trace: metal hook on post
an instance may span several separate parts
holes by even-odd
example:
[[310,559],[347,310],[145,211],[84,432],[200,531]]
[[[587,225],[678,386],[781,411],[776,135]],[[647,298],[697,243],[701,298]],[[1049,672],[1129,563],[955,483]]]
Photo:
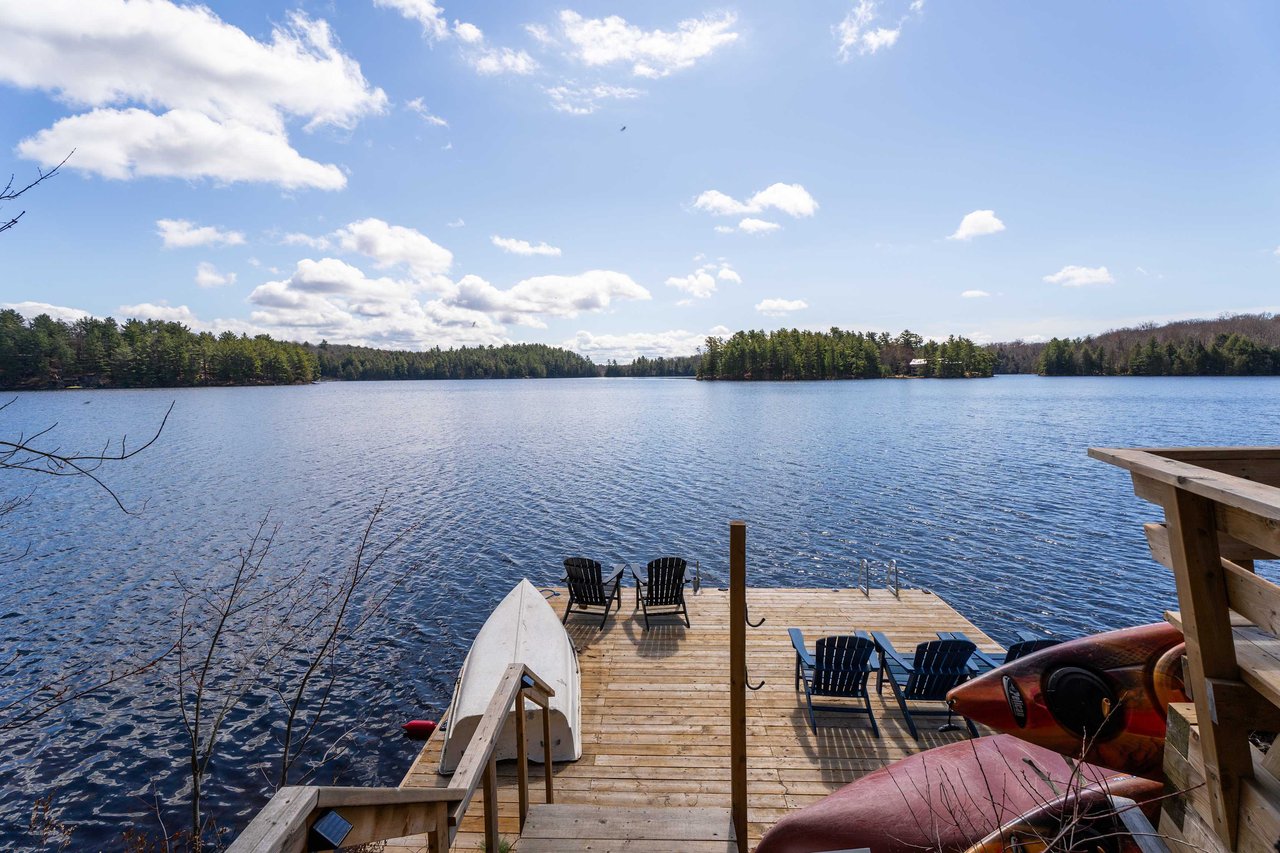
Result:
[[758,684],[754,685],[751,682],[749,676],[749,672],[745,672],[744,675],[745,686],[752,691],[757,691],[761,689],[765,686],[765,681],[761,680]]
[[[758,622],[751,622],[749,615],[749,608],[746,608],[744,614],[745,620],[747,625],[753,628],[757,628],[764,624],[766,620],[766,617],[762,617]],[[752,689],[758,689],[757,687]]]

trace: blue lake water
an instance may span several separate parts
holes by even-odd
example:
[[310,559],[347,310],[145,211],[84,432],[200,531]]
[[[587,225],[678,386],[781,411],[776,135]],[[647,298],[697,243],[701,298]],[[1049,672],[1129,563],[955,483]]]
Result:
[[[104,473],[128,505],[147,508],[129,517],[86,481],[0,474],[0,498],[35,490],[31,500],[2,522],[6,553],[31,552],[0,570],[0,662],[22,652],[0,683],[0,704],[59,668],[161,649],[174,639],[179,578],[201,578],[242,545],[265,512],[282,526],[272,565],[281,578],[306,559],[319,566],[346,564],[365,515],[384,489],[390,509],[387,530],[419,525],[388,557],[389,567],[416,566],[363,643],[368,659],[342,685],[333,720],[351,731],[349,755],[325,768],[348,784],[396,784],[418,748],[397,735],[402,720],[439,715],[471,638],[490,609],[521,576],[543,585],[557,581],[564,556],[584,554],[608,562],[640,562],[669,552],[697,559],[712,582],[727,578],[727,521],[747,520],[750,584],[783,586],[853,586],[856,559],[897,560],[907,584],[933,589],[999,641],[1026,626],[1069,636],[1156,620],[1173,599],[1172,579],[1147,553],[1139,524],[1159,517],[1158,509],[1133,497],[1127,473],[1086,457],[1087,446],[1280,444],[1280,378],[1078,378],[1000,377],[990,380],[713,385],[686,380],[577,380],[327,384],[309,387],[28,393],[0,414],[4,437],[58,423],[54,438],[64,448],[87,448],[123,434],[144,437],[176,400],[170,424],[148,452]],[[84,848],[114,848],[125,825],[155,830],[148,803],[182,791],[182,731],[166,673],[154,672],[62,709],[36,724],[0,737],[0,847],[24,846],[32,800],[48,793]],[[258,695],[234,717],[209,792],[218,824],[235,830],[265,796],[260,774],[248,768],[272,747],[263,723],[269,699]]]

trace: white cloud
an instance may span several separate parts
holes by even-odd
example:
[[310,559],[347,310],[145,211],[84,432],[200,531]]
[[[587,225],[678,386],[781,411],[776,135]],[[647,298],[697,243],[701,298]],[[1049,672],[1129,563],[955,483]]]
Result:
[[469,44],[477,44],[483,41],[483,33],[480,28],[473,24],[468,22],[455,21],[454,26],[454,34],[463,42]]
[[[578,331],[575,337],[560,344],[565,348],[573,350],[598,362],[614,359],[621,361],[630,361],[640,356],[653,357],[693,356],[704,344],[708,335],[682,330],[673,330],[664,332],[646,332],[596,335],[586,331]],[[726,334],[728,330],[721,327],[711,330],[710,335]]]
[[842,20],[832,27],[832,32],[838,42],[838,56],[842,62],[848,61],[855,50],[860,55],[874,54],[883,49],[891,47],[898,41],[903,24],[913,15],[923,12],[924,0],[913,0],[893,26],[883,26],[876,23],[879,17],[879,3],[875,0],[858,0]]
[[610,16],[602,19],[586,18],[572,10],[562,10],[559,17],[564,37],[570,45],[570,55],[588,66],[599,66],[617,63],[630,63],[633,75],[651,78],[667,76],[674,71],[689,68],[721,47],[735,41],[739,35],[731,31],[737,16],[728,12],[687,19],[678,23],[676,31],[644,30],[617,16]]
[[454,228],[465,227],[465,222],[460,216],[454,220],[446,223],[447,227]]
[[233,285],[237,278],[236,273],[220,273],[212,263],[202,262],[198,264],[195,282],[200,288],[210,288]]
[[996,217],[993,210],[975,210],[965,215],[955,232],[946,239],[966,241],[978,236],[984,236],[997,233],[1006,229],[1004,223]]
[[309,187],[330,190],[342,189],[347,178],[337,166],[324,164],[305,158],[290,146],[287,136],[233,121],[218,122],[201,113],[178,109],[159,115],[140,109],[124,109],[100,109],[63,119],[17,144],[18,154],[50,168],[74,148],[75,154],[67,167],[93,172],[110,179],[126,180],[139,177],[213,178],[220,181],[273,183],[289,189]]
[[304,245],[322,251],[328,250],[331,246],[331,240],[326,236],[313,236],[298,232],[285,233],[279,240],[284,245]]
[[43,302],[25,301],[14,303],[0,303],[0,309],[7,309],[16,311],[26,319],[30,320],[42,314],[46,314],[52,318],[70,323],[83,318],[90,317],[91,313],[75,308],[55,305]]
[[266,182],[288,187],[341,188],[347,180],[338,167],[307,159],[291,146],[287,126],[290,119],[302,119],[308,132],[326,125],[349,129],[365,116],[386,109],[386,93],[368,85],[357,62],[340,51],[328,24],[297,11],[273,29],[270,41],[258,41],[201,6],[180,6],[166,0],[49,0],[40,4],[0,3],[0,30],[6,33],[5,51],[0,52],[0,81],[53,93],[72,108],[91,110],[64,118],[17,145],[20,154],[51,167],[75,147],[76,155],[66,166],[116,179],[151,176]]
[[552,37],[549,30],[545,25],[533,23],[534,24],[526,24],[524,28],[529,35],[537,42],[545,46],[549,46],[557,44],[556,40]]
[[344,250],[358,252],[374,259],[376,267],[383,269],[402,264],[417,276],[426,279],[446,273],[452,265],[453,257],[451,252],[435,243],[425,235],[411,228],[390,224],[380,219],[368,218],[350,224],[333,235]]
[[965,290],[960,294],[962,298],[983,298],[990,297],[990,293],[982,290],[975,289],[971,290]]
[[161,219],[156,221],[157,233],[161,237],[165,248],[179,248],[220,245],[224,246],[241,245],[245,243],[244,233],[236,231],[226,231],[214,226],[199,226],[187,220],[177,219]]
[[716,291],[716,279],[708,272],[700,270],[683,277],[670,277],[666,280],[666,284],[688,293],[694,298],[703,299],[709,298]]
[[1065,287],[1076,287],[1092,285],[1102,285],[1114,283],[1114,278],[1105,266],[1093,268],[1068,264],[1056,273],[1044,276],[1043,280],[1048,283],[1055,284],[1060,284]]
[[170,306],[166,301],[158,304],[150,303],[142,303],[134,305],[122,305],[118,307],[117,311],[120,316],[127,319],[156,320],[181,323],[193,329],[202,330],[207,328],[186,305],[176,306]]
[[778,298],[769,298],[762,301],[755,306],[755,310],[766,316],[780,317],[792,312],[808,308],[808,304],[802,300],[790,300]]
[[613,300],[647,300],[652,297],[647,290],[623,273],[604,270],[592,270],[576,275],[545,275],[522,280],[508,290],[502,291],[477,276],[464,276],[458,283],[457,304],[462,307],[495,314],[500,322],[510,322],[533,327],[544,327],[541,316],[576,317],[579,313],[600,311],[610,306]]
[[424,37],[434,41],[445,38],[448,34],[449,28],[442,9],[430,0],[374,0],[374,6],[396,10],[404,17],[421,23]]
[[744,202],[717,190],[705,190],[694,201],[694,208],[716,215],[739,215],[762,212],[772,208],[797,218],[813,216],[820,205],[801,184],[775,183],[756,193]]
[[[733,269],[726,259],[721,258],[716,261],[701,264],[694,272],[686,276],[674,276],[667,279],[666,284],[684,291],[696,299],[707,299],[717,291],[717,280],[741,284],[742,277]],[[706,259],[701,253],[694,257],[695,263]],[[681,300],[677,305],[691,304],[690,300]]]
[[423,98],[417,97],[405,103],[405,107],[419,115],[426,123],[440,127],[448,127],[448,121],[436,115],[432,114],[425,104]]
[[753,218],[744,218],[738,223],[738,230],[748,233],[769,233],[780,229],[781,225],[774,222]]
[[727,234],[736,232],[736,230],[733,226],[723,225],[715,225],[714,230],[718,233]]
[[544,242],[534,245],[528,241],[524,240],[493,235],[490,241],[497,247],[508,253],[526,256],[536,255],[557,257],[561,255],[561,249],[550,245]]
[[584,115],[591,114],[607,100],[628,100],[637,98],[646,93],[642,90],[605,84],[597,84],[589,86],[560,85],[543,90],[550,96],[553,109],[573,115]]
[[488,76],[503,74],[530,75],[541,66],[525,50],[515,50],[505,47],[497,48],[485,47],[467,54],[467,60],[477,73]]

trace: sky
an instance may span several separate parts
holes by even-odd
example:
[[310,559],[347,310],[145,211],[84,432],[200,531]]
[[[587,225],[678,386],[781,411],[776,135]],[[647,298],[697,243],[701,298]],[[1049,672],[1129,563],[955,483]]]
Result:
[[989,2],[985,0],[815,0],[806,3],[576,2],[453,3],[429,0],[174,3],[167,0],[0,0],[0,142],[18,186],[71,155],[57,176],[0,208],[4,220],[25,211],[17,226],[0,236],[0,305],[32,315],[175,319],[192,328],[407,349],[528,342],[566,346],[597,360],[692,354],[706,337],[749,328],[830,328],[968,336],[980,342],[1084,335],[1141,322],[1280,309],[1280,48],[1280,5],[1272,2]]

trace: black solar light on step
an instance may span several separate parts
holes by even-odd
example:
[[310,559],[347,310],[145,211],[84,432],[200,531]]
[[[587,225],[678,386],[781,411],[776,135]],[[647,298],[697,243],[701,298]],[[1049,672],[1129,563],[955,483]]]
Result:
[[308,840],[308,850],[312,851],[333,850],[338,849],[353,827],[352,823],[344,818],[335,810],[329,810],[324,812],[311,828]]

